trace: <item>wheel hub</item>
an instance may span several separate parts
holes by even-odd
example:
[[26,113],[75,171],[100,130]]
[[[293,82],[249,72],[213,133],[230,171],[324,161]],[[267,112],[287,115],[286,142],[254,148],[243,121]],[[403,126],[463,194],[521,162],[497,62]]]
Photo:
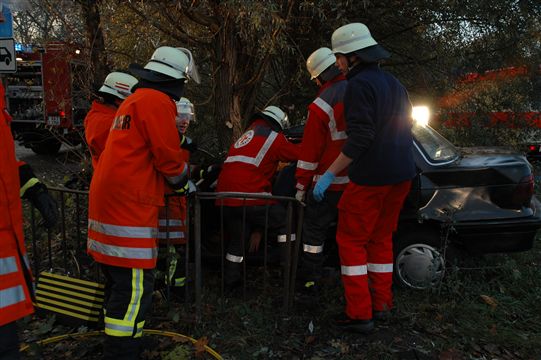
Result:
[[424,289],[432,287],[438,284],[441,280],[444,274],[444,260],[442,255],[434,248],[425,244],[413,244],[403,249],[397,256],[396,261],[397,273],[398,277],[406,286],[418,289]]

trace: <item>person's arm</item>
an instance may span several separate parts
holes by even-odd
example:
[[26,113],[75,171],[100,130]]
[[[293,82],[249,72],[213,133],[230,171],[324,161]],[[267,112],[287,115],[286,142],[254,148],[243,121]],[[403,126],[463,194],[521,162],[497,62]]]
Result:
[[46,185],[41,182],[35,175],[30,165],[22,161],[18,161],[19,168],[20,190],[20,198],[27,199],[38,209],[43,218],[44,224],[48,229],[54,227],[58,218],[58,211],[56,202],[48,192]]
[[295,174],[297,181],[296,187],[297,191],[305,192],[309,187],[312,182],[313,177],[318,166],[324,150],[323,144],[325,143],[328,132],[328,128],[321,118],[317,115],[316,110],[309,111],[307,120],[304,129],[303,139],[300,145],[300,153]]

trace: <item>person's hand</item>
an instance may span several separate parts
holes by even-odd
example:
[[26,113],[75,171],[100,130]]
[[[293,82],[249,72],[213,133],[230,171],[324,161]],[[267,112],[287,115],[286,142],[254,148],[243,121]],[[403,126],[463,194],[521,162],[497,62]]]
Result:
[[43,191],[39,191],[32,195],[29,199],[32,203],[39,211],[43,219],[43,223],[48,229],[53,228],[56,224],[59,216],[57,203],[45,188]]
[[335,177],[335,176],[332,172],[326,171],[319,179],[316,184],[313,191],[313,195],[314,199],[318,202],[320,202],[323,200],[325,193],[327,189],[331,184]]
[[248,251],[251,253],[255,253],[258,251],[261,241],[262,237],[262,233],[259,231],[255,231],[251,233],[249,243],[249,247]]
[[297,190],[296,195],[295,193],[295,197],[299,202],[303,202],[304,200],[305,195],[305,191],[301,190]]

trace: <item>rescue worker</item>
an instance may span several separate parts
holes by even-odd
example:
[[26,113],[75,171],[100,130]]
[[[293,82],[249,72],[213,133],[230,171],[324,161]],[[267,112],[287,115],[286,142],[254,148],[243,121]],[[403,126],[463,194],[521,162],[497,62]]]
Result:
[[[160,252],[164,255],[158,263],[158,269],[164,272],[166,277],[165,283],[176,288],[184,287],[186,279],[185,276],[185,269],[179,264],[179,260],[183,259],[184,247],[187,241],[186,237],[187,203],[185,197],[175,196],[168,197],[166,207],[160,208],[159,217],[159,231],[158,235],[160,248]],[[186,163],[189,163],[190,154],[197,149],[196,145],[186,134],[188,128],[191,123],[195,121],[195,117],[194,106],[188,99],[183,97],[176,104],[177,111],[176,122],[176,126],[181,139],[181,144],[183,159]],[[165,258],[169,255],[169,263]]]
[[87,251],[101,266],[106,278],[104,359],[138,359],[140,351],[140,339],[151,300],[154,283],[153,271],[157,258],[158,210],[164,204],[165,180],[175,192],[184,193],[187,180],[188,167],[183,157],[175,121],[176,111],[175,102],[181,98],[185,83],[189,79],[199,82],[197,73],[191,52],[187,49],[164,46],[157,48],[144,68],[135,64],[130,65],[130,71],[141,79],[132,93],[120,106],[115,116],[106,144],[91,182],[89,197],[89,221]]
[[[280,162],[289,162],[296,161],[299,156],[299,147],[289,142],[281,132],[288,126],[288,117],[281,109],[275,106],[268,106],[263,111],[253,115],[246,130],[238,140],[231,146],[218,179],[216,192],[239,192],[260,195],[271,195],[272,185],[271,181]],[[242,246],[253,230],[265,229],[265,220],[267,208],[266,204],[270,204],[268,210],[268,229],[270,234],[275,235],[279,244],[285,244],[287,238],[286,231],[286,213],[283,205],[268,199],[218,198],[215,205],[224,206],[224,222],[230,239],[225,256],[225,286],[230,289],[241,284],[241,271],[245,250]],[[243,207],[246,207],[246,222],[243,240]],[[295,234],[291,234],[291,240],[295,240]]]
[[371,332],[374,327],[373,320],[385,317],[393,305],[391,288],[393,271],[392,234],[396,230],[399,213],[416,172],[412,154],[411,114],[412,108],[407,91],[397,79],[380,68],[379,61],[390,57],[389,53],[373,39],[368,28],[363,23],[351,23],[337,29],[332,36],[332,47],[337,59],[337,65],[348,79],[344,102],[348,138],[339,156],[318,181],[313,192],[316,199],[321,200],[332,181],[340,171],[349,165],[349,182],[338,205],[339,219],[336,237],[341,261],[341,270],[346,302],[345,312],[335,319],[336,325],[346,330],[363,333]]
[[15,154],[15,147],[10,128],[11,117],[5,109],[5,101],[4,88],[0,82],[0,146],[2,150],[0,154],[0,360],[7,360],[20,359],[16,320],[33,313],[32,296],[32,275],[24,244],[22,210],[20,197],[27,198],[38,208],[44,219],[44,225],[51,229],[55,224],[58,216],[56,203],[48,193],[46,186],[35,177],[29,165],[17,161]]
[[92,105],[84,120],[85,136],[92,158],[92,165],[95,170],[99,157],[104,150],[106,141],[116,112],[119,106],[125,98],[131,94],[131,90],[138,80],[131,75],[121,72],[111,72],[105,79],[103,84],[98,91],[103,101],[97,100],[93,101]]
[[324,200],[320,202],[314,200],[310,190],[312,186],[338,156],[346,139],[343,98],[347,83],[345,77],[335,65],[336,59],[330,48],[323,47],[313,52],[307,60],[306,66],[311,78],[320,87],[317,98],[308,106],[308,117],[305,125],[300,155],[297,165],[296,174],[296,198],[300,201],[306,201],[303,229],[303,250],[299,275],[303,291],[311,295],[316,295],[317,284],[322,274],[322,265],[325,260],[324,253],[324,245],[329,227],[337,220],[338,212],[337,205],[341,195],[349,180],[347,176],[347,167],[340,171],[331,184]]

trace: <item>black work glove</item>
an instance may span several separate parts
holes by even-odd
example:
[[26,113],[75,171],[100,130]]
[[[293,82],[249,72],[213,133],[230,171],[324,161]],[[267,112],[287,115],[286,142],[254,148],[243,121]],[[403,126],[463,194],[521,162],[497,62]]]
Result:
[[48,228],[52,228],[56,225],[59,215],[58,210],[58,206],[56,202],[52,196],[48,192],[46,186],[41,183],[39,183],[28,189],[25,193],[24,198],[27,198],[40,213],[43,219],[43,224]]
[[184,135],[182,135],[181,138],[181,148],[187,150],[191,153],[197,151],[197,145],[191,138]]

